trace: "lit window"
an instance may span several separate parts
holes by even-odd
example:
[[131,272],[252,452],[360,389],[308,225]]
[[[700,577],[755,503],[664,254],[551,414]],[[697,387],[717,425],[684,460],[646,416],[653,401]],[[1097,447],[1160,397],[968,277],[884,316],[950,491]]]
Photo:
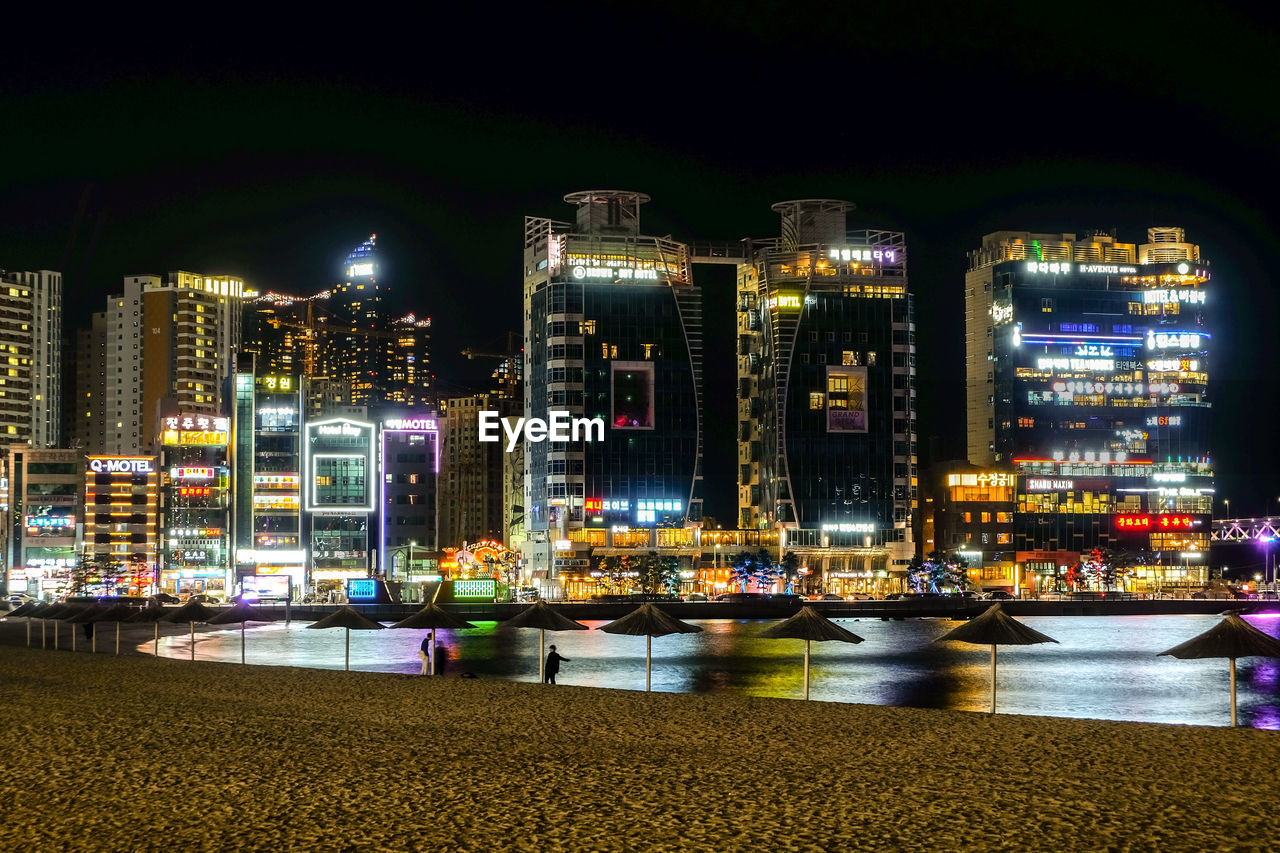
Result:
[[821,392],[810,392],[810,410],[822,410],[824,407],[824,399],[825,395]]

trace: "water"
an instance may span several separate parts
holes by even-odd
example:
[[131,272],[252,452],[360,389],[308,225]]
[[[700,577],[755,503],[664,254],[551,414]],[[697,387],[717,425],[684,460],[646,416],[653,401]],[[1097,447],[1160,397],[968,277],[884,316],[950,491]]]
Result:
[[[998,659],[998,709],[1003,713],[1225,726],[1229,721],[1228,663],[1225,659],[1179,660],[1157,654],[1215,625],[1219,616],[1164,615],[1160,616],[1028,617],[1019,620],[1058,640],[1059,644],[999,648]],[[825,701],[982,711],[990,707],[990,648],[931,642],[958,624],[941,618],[894,621],[840,619],[836,622],[864,638],[863,644],[812,643],[810,698]],[[756,636],[772,623],[758,620],[690,620],[704,632],[653,638],[653,691],[803,698],[803,641],[767,640]],[[645,687],[645,637],[611,635],[595,629],[605,622],[587,621],[592,630],[545,633],[568,660],[557,679],[563,684],[643,691]],[[480,622],[474,631],[437,631],[437,641],[448,647],[448,674],[471,672],[482,678],[537,681],[540,632],[528,629],[499,629],[496,622]],[[345,629],[311,630],[296,622],[249,626],[246,634],[248,663],[342,669]],[[1280,659],[1250,658],[1237,661],[1238,718],[1241,725],[1280,730]],[[416,675],[420,667],[417,651],[426,632],[417,630],[351,631],[351,669]],[[239,663],[239,627],[229,629],[196,634],[196,658]],[[160,638],[161,656],[189,658],[189,635],[172,633]],[[1248,619],[1271,636],[1280,635],[1280,615]],[[150,654],[150,639],[137,648]]]

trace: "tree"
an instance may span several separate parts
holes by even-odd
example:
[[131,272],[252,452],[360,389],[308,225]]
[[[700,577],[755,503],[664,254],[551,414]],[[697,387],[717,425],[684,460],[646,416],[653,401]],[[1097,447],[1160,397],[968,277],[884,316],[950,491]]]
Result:
[[611,555],[603,558],[600,563],[601,579],[607,594],[624,594],[630,591],[631,579],[629,575],[631,571],[630,558],[616,555]]
[[70,584],[69,594],[75,596],[100,595],[114,595],[118,586],[126,576],[126,570],[123,562],[104,556],[86,556],[80,559],[72,570],[69,578]]
[[968,589],[971,585],[966,572],[967,562],[957,555],[948,555],[940,551],[934,551],[923,560],[916,558],[909,564],[907,582],[913,592],[920,593],[926,592],[941,593],[944,589],[951,588],[958,592]]
[[793,551],[787,551],[784,555],[779,565],[782,578],[786,583],[785,591],[792,594],[795,582],[800,576],[799,572],[800,568],[800,560],[797,554]]
[[762,548],[757,552],[755,562],[756,569],[754,580],[759,591],[764,592],[771,590],[774,585],[782,575],[783,571],[780,565],[773,561],[768,551]]
[[647,595],[674,594],[679,591],[679,559],[671,555],[659,557],[655,552],[637,559],[640,586],[642,593]]
[[743,551],[735,555],[731,567],[730,576],[732,581],[740,586],[740,592],[746,593],[748,584],[754,579],[756,572],[756,555],[748,551]]

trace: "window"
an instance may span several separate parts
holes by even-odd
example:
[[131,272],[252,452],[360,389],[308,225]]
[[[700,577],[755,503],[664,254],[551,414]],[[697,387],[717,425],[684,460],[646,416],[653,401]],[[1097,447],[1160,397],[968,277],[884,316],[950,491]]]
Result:
[[997,523],[1005,524],[1012,523],[1012,512],[997,512],[996,517]]
[[1011,534],[1006,532],[1005,533],[996,533],[996,544],[1000,544],[1004,545],[1011,544]]
[[824,407],[825,395],[821,392],[811,392],[809,396],[810,400],[810,410],[822,410]]
[[972,512],[966,512],[962,515],[964,515],[964,523],[972,523]]
[[1052,313],[1054,310],[1054,300],[1051,298],[1042,298],[1041,303],[1042,307],[1041,309],[1043,313]]
[[992,517],[990,512],[981,512],[981,519],[982,523],[990,523]]

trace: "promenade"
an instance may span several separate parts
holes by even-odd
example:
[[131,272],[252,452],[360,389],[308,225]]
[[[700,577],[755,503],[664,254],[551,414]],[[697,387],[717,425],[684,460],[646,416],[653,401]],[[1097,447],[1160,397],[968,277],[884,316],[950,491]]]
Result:
[[0,767],[0,834],[14,850],[678,850],[1265,850],[1274,848],[1278,735],[1265,731],[979,714],[712,695],[660,694],[491,681],[236,665],[29,649],[0,643],[0,725],[5,747]]

